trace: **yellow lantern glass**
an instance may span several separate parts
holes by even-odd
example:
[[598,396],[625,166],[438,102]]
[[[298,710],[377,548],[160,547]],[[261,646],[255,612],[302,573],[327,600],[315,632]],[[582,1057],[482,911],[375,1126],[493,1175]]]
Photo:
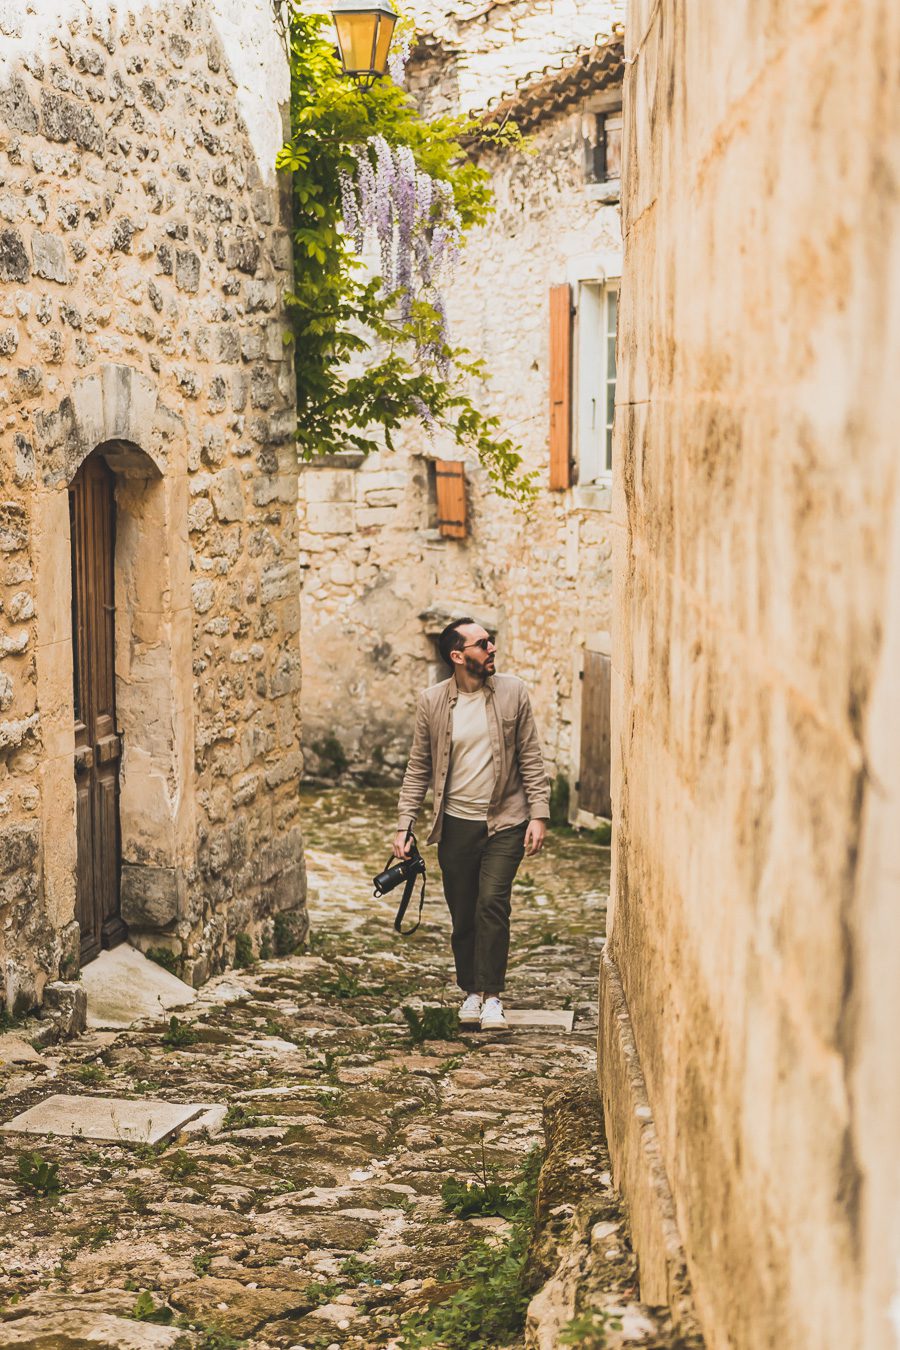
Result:
[[398,16],[385,0],[365,7],[359,0],[336,0],[332,11],[344,73],[364,85],[370,85],[386,72],[389,48]]

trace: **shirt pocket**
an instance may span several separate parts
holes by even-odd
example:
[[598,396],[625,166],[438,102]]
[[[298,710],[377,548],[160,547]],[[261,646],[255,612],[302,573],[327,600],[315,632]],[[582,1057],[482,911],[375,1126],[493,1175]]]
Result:
[[508,755],[514,754],[516,746],[516,740],[518,716],[506,717],[501,718],[502,735],[504,748]]

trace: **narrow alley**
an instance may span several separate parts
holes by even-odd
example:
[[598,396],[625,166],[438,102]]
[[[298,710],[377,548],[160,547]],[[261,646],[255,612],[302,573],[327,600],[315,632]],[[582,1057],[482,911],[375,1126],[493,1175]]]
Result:
[[[394,895],[374,902],[369,878],[383,863],[395,794],[372,790],[304,795],[313,931],[307,948],[295,955],[259,960],[212,981],[184,1013],[122,1031],[97,1031],[0,1069],[4,1120],[52,1093],[215,1104],[211,1128],[191,1126],[155,1147],[15,1135],[2,1155],[1,1344],[24,1348],[92,1345],[98,1335],[133,1347],[376,1347],[424,1345],[520,1345],[522,1336],[508,1332],[521,1301],[517,1276],[531,1225],[518,1222],[517,1189],[528,1212],[543,1143],[542,1104],[548,1093],[559,1139],[541,1183],[541,1226],[528,1255],[530,1292],[553,1277],[532,1309],[529,1335],[534,1345],[679,1345],[635,1302],[635,1267],[601,1141],[590,1123],[578,1135],[579,1103],[594,1093],[597,955],[604,929],[610,851],[583,835],[557,831],[545,856],[524,864],[515,887],[510,1008],[572,1012],[574,1026],[457,1035],[446,914],[437,875],[430,875],[423,927],[405,941],[393,933]],[[495,1187],[495,1210],[457,1218],[440,1192],[449,1180]],[[594,1312],[580,1322],[566,1306],[593,1241],[594,1262],[581,1295]]]

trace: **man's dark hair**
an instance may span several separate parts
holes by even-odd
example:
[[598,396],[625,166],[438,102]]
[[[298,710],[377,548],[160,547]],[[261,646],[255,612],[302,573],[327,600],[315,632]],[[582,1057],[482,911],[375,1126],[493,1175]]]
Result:
[[461,626],[477,622],[472,617],[462,617],[449,624],[441,633],[438,639],[438,648],[443,659],[452,671],[453,667],[450,653],[455,650],[460,650],[464,645],[464,639],[458,630]]

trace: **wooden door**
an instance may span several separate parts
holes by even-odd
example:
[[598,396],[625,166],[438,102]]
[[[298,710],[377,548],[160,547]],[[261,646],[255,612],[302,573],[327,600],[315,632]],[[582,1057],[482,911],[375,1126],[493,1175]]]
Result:
[[76,912],[81,930],[81,964],[95,958],[102,947],[112,947],[127,935],[119,910],[120,850],[118,808],[120,745],[115,712],[114,538],[115,524],[114,475],[103,459],[95,454],[85,461],[70,487],[72,566],[75,733],[75,768],[77,807],[77,847]]
[[600,652],[585,650],[584,655],[578,800],[579,809],[607,818],[611,817],[610,783],[611,775],[611,665],[609,656]]

